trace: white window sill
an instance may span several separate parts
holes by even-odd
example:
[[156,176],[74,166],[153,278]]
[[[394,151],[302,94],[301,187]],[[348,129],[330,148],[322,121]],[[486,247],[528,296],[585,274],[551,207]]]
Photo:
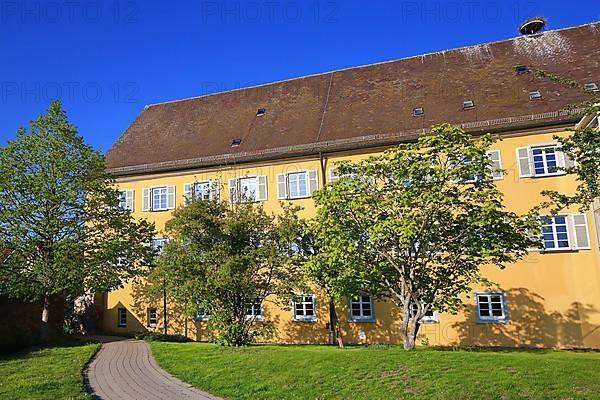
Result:
[[481,324],[508,324],[509,322],[508,318],[496,319],[489,318],[491,319],[481,318],[477,318],[476,323]]
[[292,321],[297,322],[317,322],[317,318],[314,317],[310,318],[296,318],[296,317],[292,319]]
[[351,318],[350,317],[349,322],[354,323],[374,323],[376,322],[375,318],[358,318],[354,317],[356,318]]

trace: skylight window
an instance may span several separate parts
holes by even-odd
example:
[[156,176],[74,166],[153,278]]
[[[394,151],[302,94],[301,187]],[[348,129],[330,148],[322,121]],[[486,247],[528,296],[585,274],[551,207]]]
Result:
[[474,108],[475,105],[473,100],[467,100],[463,102],[463,109],[469,109]]
[[540,92],[538,91],[531,91],[530,93],[529,91],[529,96],[530,100],[538,100],[542,98],[542,96]]
[[596,92],[600,91],[598,85],[594,82],[592,82],[584,84],[584,89]]
[[231,145],[232,147],[236,147],[240,145],[242,141],[242,139],[236,138],[232,140]]
[[527,66],[523,65],[517,65],[515,68],[516,73],[519,74],[524,74],[530,72],[529,68]]
[[422,107],[418,107],[413,109],[413,116],[419,116],[424,115],[424,108]]
[[266,110],[265,108],[262,108],[258,109],[258,110],[256,114],[257,118],[259,116],[264,116],[266,114]]

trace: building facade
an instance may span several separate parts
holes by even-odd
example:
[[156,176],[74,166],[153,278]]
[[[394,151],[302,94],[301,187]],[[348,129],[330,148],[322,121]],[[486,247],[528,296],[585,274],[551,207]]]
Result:
[[[461,126],[475,137],[489,131],[501,137],[489,154],[495,165],[504,171],[494,177],[509,209],[522,214],[541,202],[543,189],[571,193],[577,182],[554,168],[571,162],[558,150],[554,135],[565,135],[578,124],[597,124],[597,118],[583,120],[577,109],[565,107],[588,100],[587,93],[535,75],[537,68],[576,81],[593,91],[600,85],[600,23],[581,26],[306,77],[222,93],[147,106],[107,153],[107,162],[122,192],[121,205],[132,210],[135,216],[155,221],[158,230],[154,245],[159,247],[168,239],[163,229],[174,209],[185,205],[186,198],[262,203],[267,212],[279,213],[282,200],[302,207],[301,216],[308,218],[316,215],[311,193],[336,178],[335,162],[362,160],[395,144],[416,139],[435,123],[448,122]],[[527,258],[503,270],[484,268],[484,275],[499,285],[497,289],[481,288],[465,296],[465,310],[457,315],[433,312],[424,318],[418,341],[435,345],[561,347],[600,348],[600,204],[594,204],[591,212],[581,213],[575,208],[543,221],[544,249],[531,251]],[[329,339],[329,309],[319,289],[315,287],[311,293],[302,293],[288,310],[267,302],[249,307],[249,315],[275,323],[276,336],[270,340],[283,343],[327,343]],[[142,280],[101,296],[103,333],[118,334],[164,329],[164,299],[147,297]],[[350,343],[400,343],[400,312],[390,301],[376,301],[366,293],[355,299],[348,299],[338,307],[343,339]],[[169,301],[166,307],[169,333],[185,334],[193,340],[208,340],[205,315],[187,319],[176,304]]]

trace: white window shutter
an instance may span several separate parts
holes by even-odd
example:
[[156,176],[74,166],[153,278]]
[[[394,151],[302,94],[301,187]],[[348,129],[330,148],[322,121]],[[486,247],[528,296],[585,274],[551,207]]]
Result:
[[329,170],[329,176],[330,182],[335,182],[339,180],[339,176],[338,172],[336,168],[333,168]]
[[184,203],[186,206],[190,204],[193,199],[193,184],[189,183],[191,184],[184,184]]
[[288,186],[287,181],[287,175],[285,174],[278,174],[277,177],[277,189],[278,199],[286,199],[288,198],[287,187]]
[[589,234],[587,224],[587,220],[585,214],[572,214],[571,216],[573,236],[573,243],[572,247],[575,249],[591,249],[590,245]]
[[217,201],[219,201],[220,193],[219,194],[220,188],[220,186],[219,181],[213,180],[215,181],[210,181],[210,200]]
[[266,201],[267,199],[267,176],[258,176],[258,185],[257,196],[256,200],[259,201]]
[[174,209],[176,204],[176,200],[175,195],[176,191],[175,186],[167,186],[167,208],[170,209]]
[[567,154],[561,151],[560,150],[560,155],[559,160],[561,160],[562,164],[561,166],[564,168],[572,168],[576,165],[574,160],[570,158]]
[[516,149],[518,166],[519,166],[519,177],[532,177],[533,175],[531,159],[529,149],[530,148],[524,147]]
[[234,178],[233,179],[229,179],[229,199],[230,203],[234,204],[239,202],[238,195],[238,179]]
[[126,208],[131,211],[134,211],[134,191],[132,190],[127,190],[126,193]]
[[502,165],[501,158],[501,154],[499,150],[494,150],[486,152],[488,156],[492,162],[492,178],[495,180],[502,179],[503,177]]
[[150,211],[151,207],[150,200],[150,195],[151,189],[147,188],[143,189],[143,194],[142,211]]
[[308,172],[309,192],[308,190],[309,195],[312,195],[317,189],[318,191],[318,178],[317,171],[315,170],[309,170]]

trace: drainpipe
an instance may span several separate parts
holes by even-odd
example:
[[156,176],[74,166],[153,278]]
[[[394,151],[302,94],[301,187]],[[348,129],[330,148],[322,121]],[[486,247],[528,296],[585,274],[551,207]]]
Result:
[[163,285],[163,317],[164,331],[164,335],[168,335],[167,315],[167,299],[166,282],[166,278],[164,278]]

